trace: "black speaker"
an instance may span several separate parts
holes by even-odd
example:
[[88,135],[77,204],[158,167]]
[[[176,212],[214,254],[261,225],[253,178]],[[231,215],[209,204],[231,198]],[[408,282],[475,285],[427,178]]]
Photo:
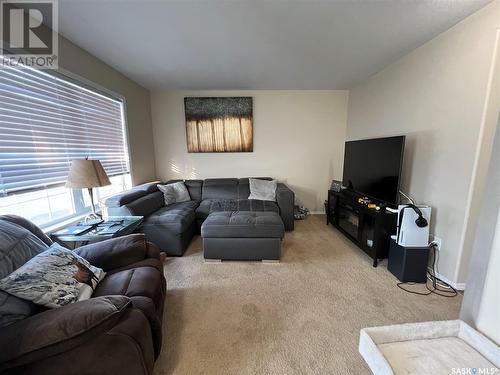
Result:
[[399,245],[395,240],[391,239],[388,260],[388,270],[402,282],[415,282],[422,283],[427,281],[427,271],[429,255],[429,247],[404,247]]

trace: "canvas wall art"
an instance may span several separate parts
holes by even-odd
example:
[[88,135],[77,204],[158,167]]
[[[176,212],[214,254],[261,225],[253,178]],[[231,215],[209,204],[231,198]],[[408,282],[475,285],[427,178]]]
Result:
[[185,109],[187,144],[188,153],[213,152],[253,152],[253,102],[251,97],[185,97]]

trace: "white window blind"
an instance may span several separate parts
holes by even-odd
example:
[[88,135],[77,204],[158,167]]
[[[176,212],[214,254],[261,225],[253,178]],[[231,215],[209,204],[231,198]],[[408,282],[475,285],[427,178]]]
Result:
[[68,79],[32,69],[23,69],[9,68],[0,70],[0,196],[58,185],[65,182],[72,159],[87,157],[100,160],[109,176],[121,175],[129,172],[128,165],[128,153],[125,140],[123,116],[123,102],[73,82]]

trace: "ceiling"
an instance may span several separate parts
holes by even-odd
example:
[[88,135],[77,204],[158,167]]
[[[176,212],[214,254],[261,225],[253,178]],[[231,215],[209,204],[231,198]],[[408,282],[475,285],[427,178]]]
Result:
[[489,0],[294,0],[59,0],[59,30],[62,35],[145,87],[151,89],[346,89],[363,80],[450,27],[488,3]]

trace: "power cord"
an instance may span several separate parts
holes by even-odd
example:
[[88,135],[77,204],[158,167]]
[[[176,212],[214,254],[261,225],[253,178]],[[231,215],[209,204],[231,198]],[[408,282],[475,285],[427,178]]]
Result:
[[437,245],[435,242],[431,242],[429,245],[432,255],[432,267],[428,267],[427,272],[427,278],[425,286],[428,291],[426,292],[420,292],[407,289],[402,286],[407,285],[416,285],[420,283],[412,282],[404,282],[396,283],[397,287],[409,293],[414,294],[426,296],[432,294],[436,294],[443,297],[455,297],[458,293],[456,289],[436,276],[436,271],[437,257],[436,252]]

